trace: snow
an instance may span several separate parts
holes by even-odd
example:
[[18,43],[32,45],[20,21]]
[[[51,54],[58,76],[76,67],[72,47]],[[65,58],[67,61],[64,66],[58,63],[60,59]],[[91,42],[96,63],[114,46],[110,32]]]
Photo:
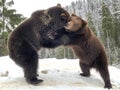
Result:
[[[81,71],[79,67],[78,59],[74,60],[66,59],[58,60],[54,58],[50,59],[40,59],[39,62],[39,67],[38,71],[39,75],[39,78],[44,80],[44,82],[36,86],[28,84],[25,80],[24,77],[22,69],[13,62],[8,56],[3,56],[5,57],[0,57],[0,90],[108,90],[103,88],[104,87],[104,83],[99,74],[96,70],[92,69],[91,72],[91,76],[89,77],[83,77],[78,74],[81,72]],[[113,87],[113,89],[111,90],[120,90],[120,69],[115,68],[117,67],[109,66],[110,76],[111,76],[111,80]]]

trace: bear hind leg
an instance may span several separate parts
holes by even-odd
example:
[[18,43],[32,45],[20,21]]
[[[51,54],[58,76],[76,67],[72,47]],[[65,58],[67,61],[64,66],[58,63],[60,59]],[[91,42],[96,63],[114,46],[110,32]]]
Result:
[[108,88],[108,89],[112,88],[111,81],[110,83],[110,78],[109,74],[108,67],[106,60],[99,60],[102,58],[98,58],[100,59],[95,61],[98,61],[97,64],[96,68],[99,72],[101,76],[104,81],[105,85],[104,88]]
[[[35,57],[37,56],[33,55],[34,58],[29,59],[31,58],[29,58],[28,64],[27,62],[25,66],[23,66],[24,74],[25,77],[27,82],[31,84],[37,84],[42,82],[44,80],[40,80],[36,77],[38,76],[37,71],[38,65],[38,61]],[[26,59],[26,61],[27,61],[27,60]]]
[[79,62],[79,64],[83,73],[80,73],[81,76],[89,77],[90,75],[90,67],[87,65],[81,62]]
[[24,72],[24,77],[25,77],[27,82],[31,84],[37,84],[42,82],[44,80],[41,80],[37,78],[38,74],[37,75],[38,63],[38,55],[36,50],[34,50],[34,48],[26,42],[22,42],[24,43],[22,44],[20,50],[19,48],[17,53],[16,53],[19,57],[14,61],[23,68]]

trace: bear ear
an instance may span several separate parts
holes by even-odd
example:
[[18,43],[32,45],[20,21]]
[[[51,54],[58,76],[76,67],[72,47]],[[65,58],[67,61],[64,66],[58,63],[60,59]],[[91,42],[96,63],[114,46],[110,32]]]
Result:
[[82,25],[83,27],[87,25],[87,22],[82,19],[82,23],[83,21]]
[[61,17],[62,20],[67,20],[67,17],[65,13],[61,13],[60,17]]
[[72,16],[76,16],[76,14],[72,13],[71,17]]
[[58,2],[57,7],[61,7],[61,4],[59,3]]

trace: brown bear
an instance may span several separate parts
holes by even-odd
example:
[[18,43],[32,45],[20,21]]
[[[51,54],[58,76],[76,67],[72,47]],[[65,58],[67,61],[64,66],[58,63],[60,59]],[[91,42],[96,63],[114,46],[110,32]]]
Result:
[[[96,68],[99,72],[105,83],[105,85],[104,87],[109,89],[112,88],[111,81],[110,83],[110,78],[108,68],[108,60],[105,49],[103,45],[93,32],[87,25],[86,21],[85,21],[81,18],[73,14],[71,17],[70,21],[69,21],[67,26],[64,26],[66,27],[47,34],[49,35],[46,35],[54,41],[54,43],[49,43],[49,46],[54,47],[52,46],[56,47],[57,46],[56,43],[63,41],[62,44],[68,46],[70,46],[73,50],[76,56],[78,56],[79,60],[79,64],[83,73],[80,73],[80,75],[88,77],[89,75],[90,77],[90,69],[92,68]],[[46,46],[48,44],[47,42]]]
[[34,12],[31,16],[31,17],[26,20],[22,23],[16,28],[13,31],[9,36],[8,41],[8,49],[10,58],[17,64],[22,67],[24,71],[24,75],[26,79],[27,82],[31,84],[37,84],[43,81],[43,80],[37,78],[38,74],[37,75],[38,63],[38,56],[37,52],[41,47],[45,47],[43,43],[46,42],[47,38],[46,35],[48,31],[56,30],[63,27],[67,22],[69,17],[69,13],[65,10],[59,5],[60,6],[56,6],[46,9],[48,10],[39,10]]

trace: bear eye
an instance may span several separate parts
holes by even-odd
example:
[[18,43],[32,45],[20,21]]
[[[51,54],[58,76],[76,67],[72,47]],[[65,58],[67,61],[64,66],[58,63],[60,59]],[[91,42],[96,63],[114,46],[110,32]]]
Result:
[[62,13],[60,16],[62,21],[66,21],[67,23],[67,17],[65,13]]

